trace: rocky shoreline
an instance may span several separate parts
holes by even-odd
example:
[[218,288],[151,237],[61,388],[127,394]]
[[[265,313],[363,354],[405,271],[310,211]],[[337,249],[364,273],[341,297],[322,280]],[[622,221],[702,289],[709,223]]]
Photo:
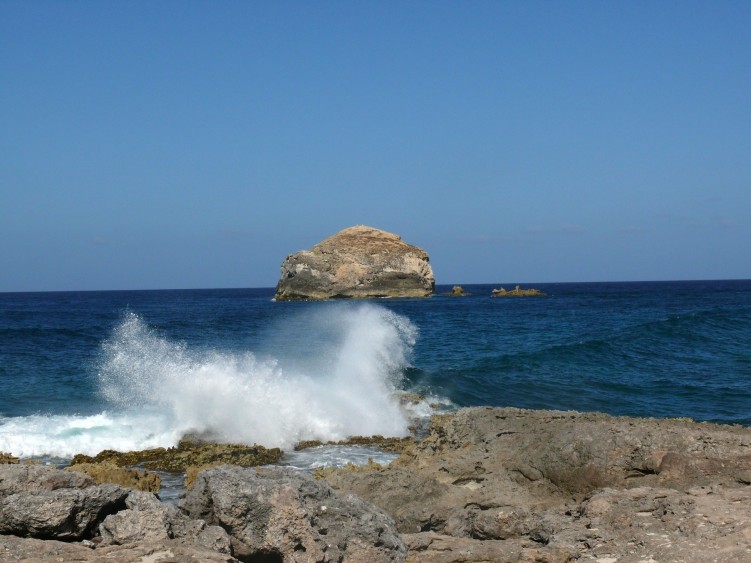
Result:
[[178,506],[160,502],[153,493],[101,482],[84,473],[15,463],[0,465],[0,561],[251,561],[255,562],[390,561],[429,562],[594,561],[612,563],[623,561],[750,561],[751,553],[751,430],[745,427],[700,423],[685,419],[644,419],[562,411],[538,411],[509,408],[471,408],[434,416],[424,438],[400,444],[404,453],[386,468],[375,464],[317,472],[314,476],[281,467],[246,468],[226,464],[201,470]]

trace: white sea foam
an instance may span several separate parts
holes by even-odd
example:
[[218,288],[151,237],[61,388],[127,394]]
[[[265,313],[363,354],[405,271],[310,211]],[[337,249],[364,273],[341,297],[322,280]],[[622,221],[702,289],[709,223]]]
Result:
[[131,450],[174,445],[185,432],[207,433],[218,439],[286,448],[303,439],[340,440],[352,435],[407,435],[408,418],[395,395],[418,331],[409,320],[382,307],[370,304],[336,303],[308,309],[275,324],[260,344],[262,352],[206,351],[164,338],[135,313],[127,313],[110,338],[104,342],[99,376],[101,392],[112,408],[95,416],[30,416],[6,419],[0,422],[0,450],[23,456],[49,456],[68,457],[78,452],[93,454],[105,449]]

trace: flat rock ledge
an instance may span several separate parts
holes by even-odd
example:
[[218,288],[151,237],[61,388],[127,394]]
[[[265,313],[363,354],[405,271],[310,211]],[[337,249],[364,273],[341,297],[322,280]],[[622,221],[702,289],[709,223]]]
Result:
[[293,300],[322,300],[336,298],[422,297],[430,296],[435,290],[435,281],[428,255],[423,249],[406,243],[397,235],[367,226],[355,226],[343,230],[306,250],[287,256],[281,267],[281,277],[277,285],[275,297],[276,301]]
[[286,468],[245,468],[223,465],[201,471],[178,506],[163,503],[153,494],[110,484],[98,484],[88,475],[40,466],[17,464],[0,466],[0,561],[94,561],[347,562],[406,561],[410,563],[502,562],[720,562],[751,561],[751,430],[745,427],[699,423],[690,420],[613,417],[604,414],[477,407],[434,416],[424,438],[406,446],[401,456],[387,467],[377,465],[318,472],[318,479]]

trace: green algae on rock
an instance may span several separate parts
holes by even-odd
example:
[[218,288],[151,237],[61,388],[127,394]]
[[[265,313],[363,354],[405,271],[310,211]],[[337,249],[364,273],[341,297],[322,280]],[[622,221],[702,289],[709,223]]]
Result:
[[278,448],[267,448],[256,445],[250,446],[239,444],[213,443],[191,438],[185,438],[172,448],[158,448],[139,451],[119,452],[112,450],[105,450],[93,457],[80,454],[73,458],[71,465],[83,463],[99,463],[103,461],[110,461],[120,467],[141,464],[148,469],[172,472],[182,472],[191,466],[199,466],[217,462],[248,467],[277,463],[284,453]]
[[131,469],[119,466],[108,460],[96,463],[78,463],[65,468],[66,471],[76,471],[87,475],[93,478],[96,484],[113,483],[126,487],[156,494],[159,492],[161,485],[161,479],[159,474],[150,472],[145,470]]
[[20,459],[16,457],[11,455],[10,453],[0,452],[0,464],[18,464]]
[[324,446],[349,446],[353,445],[364,446],[374,446],[385,451],[399,454],[414,443],[415,439],[411,436],[405,437],[384,437],[380,435],[372,436],[354,436],[350,437],[345,440],[324,442],[317,440],[311,440],[298,442],[294,447],[295,452],[315,447]]

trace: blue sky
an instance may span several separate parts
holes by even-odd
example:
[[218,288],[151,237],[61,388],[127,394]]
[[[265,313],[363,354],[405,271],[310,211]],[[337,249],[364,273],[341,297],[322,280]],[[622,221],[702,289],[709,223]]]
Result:
[[349,225],[366,224],[393,232],[429,251],[438,283],[518,283],[574,281],[751,278],[751,4],[747,2],[442,2],[189,2],[0,1],[0,291],[246,287],[274,286],[285,255],[307,247]]

